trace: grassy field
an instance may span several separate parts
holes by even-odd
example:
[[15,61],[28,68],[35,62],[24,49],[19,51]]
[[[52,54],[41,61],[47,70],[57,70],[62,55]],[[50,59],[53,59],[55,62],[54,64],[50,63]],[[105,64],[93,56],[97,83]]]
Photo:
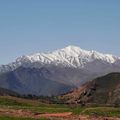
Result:
[[[14,117],[4,116],[0,116],[0,120],[37,120],[33,118],[26,118],[20,117],[22,118]],[[41,120],[49,120],[51,119],[43,118],[38,119]]]
[[[25,110],[29,110],[35,113],[57,113],[68,112],[72,112],[74,116],[75,115],[94,115],[112,117],[120,117],[120,108],[108,107],[91,107],[93,108],[87,107],[83,107],[70,105],[58,104],[53,104],[41,103],[40,101],[36,100],[28,100],[19,98],[11,97],[7,96],[9,97],[0,97],[0,108],[7,109],[11,109],[18,110],[20,109]],[[0,116],[0,120],[29,120],[26,118],[16,118],[4,116]],[[47,119],[38,119],[41,120],[49,120]],[[28,119],[31,120],[36,120],[34,119]]]
[[28,100],[19,98],[11,97],[0,97],[0,107],[2,108],[6,108],[6,107],[10,109],[23,109],[30,110],[34,112],[47,113],[45,112],[49,113],[53,113],[66,112],[72,112],[76,113],[81,111],[82,109],[82,108],[67,106],[69,105],[59,104],[52,104],[42,103],[36,100]]
[[90,115],[96,115],[101,116],[114,117],[120,117],[120,108],[106,107],[96,107],[94,108],[87,108],[82,111],[81,114]]
[[[36,120],[38,119],[30,118],[24,118],[12,117],[4,116],[0,116],[0,120]],[[48,120],[50,119],[42,118],[40,119],[38,120]]]

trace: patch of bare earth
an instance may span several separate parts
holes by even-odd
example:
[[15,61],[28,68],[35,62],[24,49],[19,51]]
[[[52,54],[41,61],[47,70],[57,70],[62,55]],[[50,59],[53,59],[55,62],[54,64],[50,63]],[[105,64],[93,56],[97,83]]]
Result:
[[46,113],[37,115],[37,117],[67,117],[73,114],[71,113],[73,112],[67,112],[63,113]]
[[54,117],[67,117],[73,114],[72,113],[72,112],[57,113],[37,113],[31,112],[33,111],[19,109],[19,110],[12,109],[8,109],[0,108],[0,115],[14,116],[17,117],[24,117],[37,118],[41,118],[45,117],[43,118],[47,117],[45,118]]
[[23,109],[18,110],[10,109],[6,109],[0,108],[0,115],[4,115],[17,117],[21,117],[34,118],[38,119],[41,118],[49,118],[51,120],[120,120],[120,118],[106,117],[90,116],[82,115],[76,116],[72,114],[72,112],[56,113],[35,113],[31,111],[27,110],[21,110]]

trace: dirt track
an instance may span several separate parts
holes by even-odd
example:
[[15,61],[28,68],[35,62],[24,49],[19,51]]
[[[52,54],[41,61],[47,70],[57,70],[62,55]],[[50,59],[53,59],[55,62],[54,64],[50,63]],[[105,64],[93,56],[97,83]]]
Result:
[[73,112],[67,112],[63,113],[53,113],[51,114],[47,113],[38,115],[38,117],[67,117],[73,114],[71,113]]

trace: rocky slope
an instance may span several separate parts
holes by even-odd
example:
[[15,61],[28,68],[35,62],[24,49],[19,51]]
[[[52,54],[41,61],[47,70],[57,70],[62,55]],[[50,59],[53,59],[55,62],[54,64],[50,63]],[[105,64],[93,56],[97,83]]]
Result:
[[65,102],[66,100],[66,103],[83,104],[93,103],[100,104],[111,104],[120,105],[120,73],[112,73],[105,76],[101,77],[100,77],[94,80],[88,82],[82,85],[80,88],[76,89],[73,91],[67,94],[62,96],[62,100],[63,98]]

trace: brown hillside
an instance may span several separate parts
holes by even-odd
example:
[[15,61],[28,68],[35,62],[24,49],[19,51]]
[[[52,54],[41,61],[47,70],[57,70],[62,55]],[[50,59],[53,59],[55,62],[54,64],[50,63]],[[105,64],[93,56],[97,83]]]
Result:
[[113,73],[106,75],[107,76],[100,77],[96,79],[89,82],[88,82],[80,87],[81,88],[76,89],[70,93],[66,94],[67,95],[62,96],[62,98],[66,103],[81,104],[95,103],[98,104],[111,104],[120,105],[120,73]]

